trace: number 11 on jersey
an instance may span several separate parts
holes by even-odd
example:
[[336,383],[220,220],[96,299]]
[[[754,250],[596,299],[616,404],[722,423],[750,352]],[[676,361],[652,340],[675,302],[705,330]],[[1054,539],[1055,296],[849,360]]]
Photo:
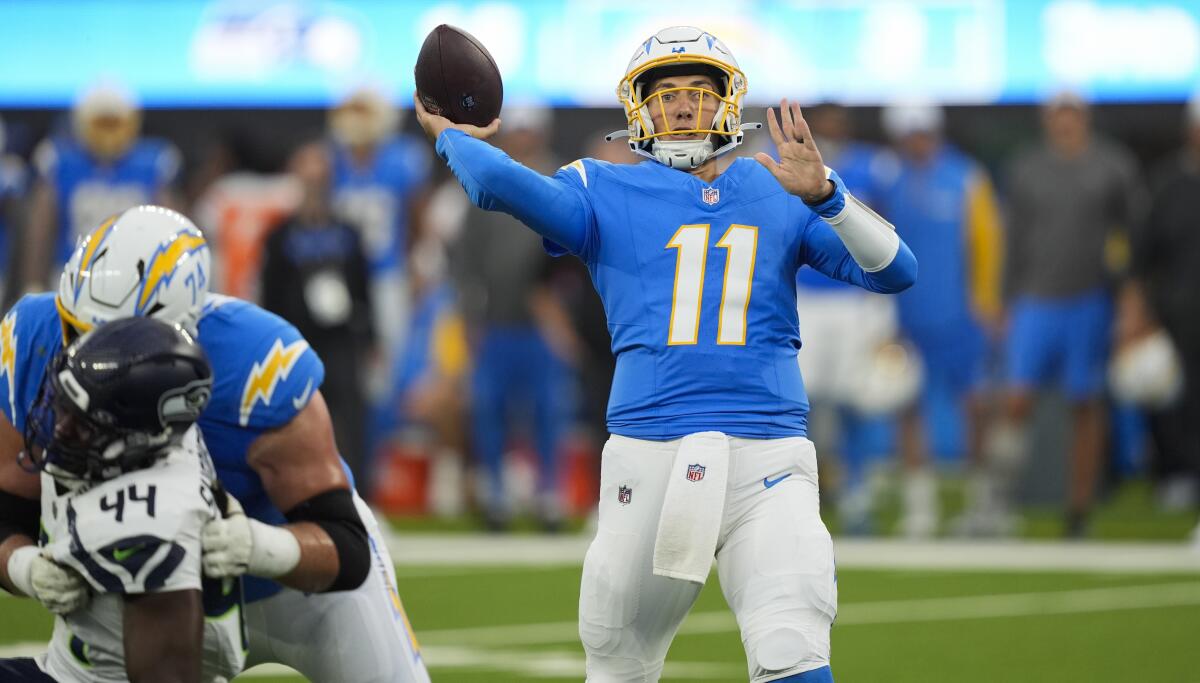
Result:
[[[708,250],[709,224],[682,225],[666,246],[678,250],[669,328],[668,345],[688,345],[697,344]],[[757,249],[758,227],[732,224],[715,246],[727,250],[718,326],[717,345],[744,345],[746,338],[746,322]]]

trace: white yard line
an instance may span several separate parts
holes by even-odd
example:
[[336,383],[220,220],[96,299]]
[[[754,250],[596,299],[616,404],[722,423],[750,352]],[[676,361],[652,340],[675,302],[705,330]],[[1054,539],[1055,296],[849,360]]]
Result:
[[[836,625],[840,627],[861,625],[961,620],[1112,611],[1164,607],[1200,605],[1200,581],[1088,589],[905,600],[845,603],[840,607]],[[546,623],[422,631],[417,634],[422,643],[435,644],[469,643],[475,646],[497,646],[539,645],[574,642],[578,639],[575,622],[562,621]],[[680,634],[702,634],[736,632],[737,625],[730,611],[693,612],[683,623]]]
[[[1087,613],[1166,607],[1187,607],[1200,605],[1200,581],[1087,589],[850,603],[844,605],[838,614],[837,627]],[[473,669],[510,672],[530,678],[578,677],[583,671],[583,659],[578,653],[501,649],[518,646],[567,644],[577,642],[576,622],[558,622],[424,631],[419,633],[424,659],[431,668]],[[668,662],[666,675],[690,680],[739,678],[746,674],[743,666],[705,662]],[[737,626],[731,614],[725,610],[692,613],[682,626],[681,634],[710,634],[736,632]],[[31,657],[45,651],[45,641],[0,645],[0,657]],[[247,678],[295,674],[290,668],[273,664],[259,666],[241,675]]]
[[[914,569],[1014,571],[1068,571],[1110,573],[1158,573],[1173,572],[1200,573],[1200,553],[1185,543],[1165,543],[1005,541],[974,542],[954,541],[910,542],[895,540],[835,539],[835,550],[839,567],[851,569]],[[483,534],[388,534],[387,542],[394,561],[402,567],[452,565],[456,567],[481,566],[579,566],[591,538],[582,536],[499,536]]]

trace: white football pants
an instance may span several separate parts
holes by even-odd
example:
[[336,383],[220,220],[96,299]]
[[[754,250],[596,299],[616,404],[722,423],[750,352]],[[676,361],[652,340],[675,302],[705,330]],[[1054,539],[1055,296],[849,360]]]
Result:
[[314,683],[429,683],[430,679],[420,655],[419,648],[396,589],[395,569],[375,519],[368,506],[355,494],[357,509],[368,532],[372,553],[372,568],[364,584],[353,591],[308,594],[286,587],[276,595],[247,605],[245,610],[249,637],[249,649],[246,668],[270,661],[293,667]]
[[[730,466],[723,517],[716,553],[721,588],[740,628],[752,682],[772,681],[830,664],[830,629],[836,614],[837,591],[832,541],[819,513],[817,466],[814,445],[805,438],[762,440],[731,438]],[[587,680],[592,683],[654,682],[661,676],[668,647],[700,590],[699,584],[653,575],[652,560],[660,513],[679,440],[664,442],[646,441],[612,435],[603,450],[598,531],[585,557],[580,596],[579,633],[587,655]]]

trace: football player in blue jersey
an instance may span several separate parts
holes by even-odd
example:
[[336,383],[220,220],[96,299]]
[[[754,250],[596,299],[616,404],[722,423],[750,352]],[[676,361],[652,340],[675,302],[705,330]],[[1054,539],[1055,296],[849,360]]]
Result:
[[[411,135],[395,134],[399,122],[398,109],[382,94],[368,86],[353,91],[329,113],[333,169],[333,208],[337,217],[359,229],[369,260],[372,314],[379,341],[373,369],[367,376],[383,380],[389,377],[394,358],[402,346],[413,308],[407,264],[411,239],[410,230],[423,202],[423,190],[429,177],[430,155],[422,140]],[[379,380],[368,387],[373,412],[368,438],[370,451],[390,428],[393,418],[385,412],[399,400],[394,388]]]
[[762,154],[723,165],[721,157],[742,142],[741,105],[747,81],[727,47],[712,35],[690,26],[664,29],[639,45],[618,87],[633,151],[649,159],[637,165],[613,165],[581,158],[548,178],[522,166],[482,140],[499,130],[499,119],[484,128],[450,122],[416,104],[420,122],[471,198],[479,207],[508,212],[542,235],[551,254],[574,253],[586,263],[606,309],[617,365],[608,408],[610,438],[603,452],[598,530],[584,562],[578,623],[590,681],[655,681],[660,677],[669,644],[708,576],[715,556],[725,597],[738,619],[752,681],[831,681],[829,641],[837,594],[831,538],[819,514],[815,452],[805,435],[808,406],[797,360],[796,271],[804,265],[876,292],[899,292],[914,283],[917,262],[892,227],[850,195],[837,175],[826,168],[798,107],[782,101],[778,121],[768,109],[769,127],[781,160]]
[[101,84],[84,92],[71,111],[71,134],[47,138],[34,150],[33,161],[38,177],[32,196],[23,257],[25,291],[42,292],[70,257],[77,240],[109,216],[136,205],[150,203],[172,206],[178,204],[174,188],[181,165],[180,152],[165,140],[140,137],[141,115],[132,95],[111,84]]
[[[900,233],[927,269],[927,277],[896,298],[901,330],[917,351],[925,372],[920,401],[899,416],[899,446],[905,473],[900,531],[908,537],[929,537],[938,531],[940,513],[936,479],[930,466],[929,453],[948,450],[953,454],[965,454],[971,473],[967,489],[969,514],[956,522],[958,533],[1007,534],[1012,524],[1010,514],[1000,506],[1001,497],[991,492],[1004,477],[984,470],[982,452],[987,412],[986,374],[990,347],[1000,334],[1003,237],[999,209],[989,176],[983,167],[944,139],[942,109],[931,104],[916,101],[890,106],[882,112],[883,127],[893,141],[895,150],[876,174],[876,206],[898,223]],[[963,434],[958,448],[939,445],[926,425],[935,424],[930,416],[940,404],[951,419],[944,421]]]
[[211,401],[198,422],[222,483],[231,495],[226,518],[207,523],[202,534],[204,572],[213,579],[246,574],[246,617],[250,638],[247,666],[269,661],[291,665],[313,681],[429,681],[395,588],[394,570],[373,515],[357,495],[335,446],[328,411],[320,390],[325,368],[294,327],[251,303],[207,293],[211,272],[209,249],[199,230],[185,217],[164,207],[137,206],[107,220],[80,241],[62,275],[58,292],[24,296],[0,323],[0,567],[0,582],[9,588],[13,551],[32,543],[37,531],[17,522],[40,490],[38,479],[17,467],[21,438],[45,366],[65,341],[113,319],[147,315],[190,328],[212,364],[214,383]]
[[[896,297],[878,294],[829,278],[814,269],[802,268],[797,273],[798,312],[804,344],[799,359],[807,393],[813,403],[813,421],[825,427],[813,427],[818,448],[829,446],[842,465],[837,496],[837,507],[843,532],[860,534],[872,532],[872,514],[878,488],[868,470],[892,449],[892,413],[913,396],[905,390],[916,382],[904,382],[881,368],[912,368],[902,363],[885,364],[896,352]],[[870,206],[875,206],[872,174],[884,156],[880,147],[853,139],[849,112],[842,105],[826,103],[807,110],[805,116],[826,164],[836,169],[849,191]],[[880,392],[876,387],[891,388]]]

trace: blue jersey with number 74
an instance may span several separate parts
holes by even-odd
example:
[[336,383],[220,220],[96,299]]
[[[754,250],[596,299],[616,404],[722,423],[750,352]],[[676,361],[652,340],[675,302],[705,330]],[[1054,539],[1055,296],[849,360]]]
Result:
[[777,438],[806,435],[808,403],[796,358],[800,345],[794,286],[797,270],[807,265],[828,276],[880,292],[897,291],[911,285],[917,262],[903,243],[890,264],[874,273],[860,269],[822,215],[835,216],[846,202],[840,178],[829,172],[837,188],[834,197],[813,209],[783,189],[770,172],[753,160],[737,159],[711,185],[690,174],[649,160],[636,165],[616,165],[589,159],[576,160],[548,179],[520,166],[491,146],[452,129],[440,136],[437,147],[477,206],[509,212],[543,235],[552,254],[574,253],[586,263],[604,304],[617,365],[606,417],[610,432],[640,439],[666,440],[709,429],[744,438]]

